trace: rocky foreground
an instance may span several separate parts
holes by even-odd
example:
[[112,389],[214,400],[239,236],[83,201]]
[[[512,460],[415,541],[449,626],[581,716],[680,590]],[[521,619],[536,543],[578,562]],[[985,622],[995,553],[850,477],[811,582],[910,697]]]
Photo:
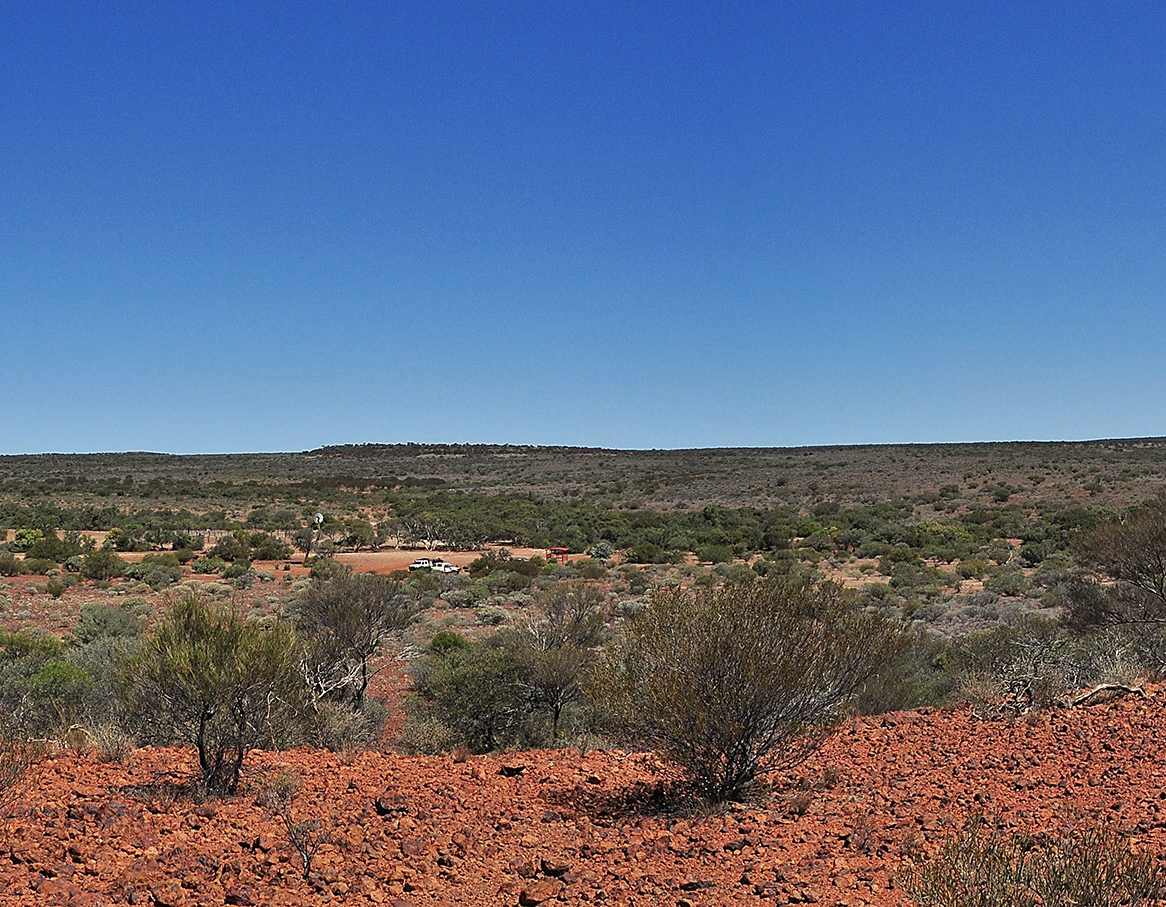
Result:
[[923,857],[973,813],[992,815],[1009,827],[1040,832],[1100,821],[1133,835],[1134,846],[1166,854],[1166,727],[1160,688],[1144,700],[1128,698],[1084,709],[1053,712],[1010,722],[982,722],[965,711],[921,711],[859,720],[846,727],[806,765],[778,779],[762,801],[706,816],[663,811],[659,793],[670,777],[654,757],[614,753],[530,752],[497,757],[417,758],[370,752],[350,756],[304,751],[252,755],[250,768],[284,766],[304,778],[293,818],[321,818],[332,839],[315,856],[309,881],[284,826],[249,793],[200,803],[176,791],[189,768],[190,754],[181,750],[139,749],[120,766],[69,752],[43,763],[0,823],[0,896],[5,904],[284,905],[332,903],[403,905],[661,904],[696,905],[783,903],[892,905],[903,900],[893,880],[904,861]]

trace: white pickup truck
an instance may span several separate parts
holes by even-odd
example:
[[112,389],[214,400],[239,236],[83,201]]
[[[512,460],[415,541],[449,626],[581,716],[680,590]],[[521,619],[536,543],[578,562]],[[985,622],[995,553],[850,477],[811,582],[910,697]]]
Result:
[[455,574],[460,572],[460,568],[439,558],[431,560],[428,558],[419,558],[409,565],[408,570],[411,571],[426,569],[437,572],[449,574]]

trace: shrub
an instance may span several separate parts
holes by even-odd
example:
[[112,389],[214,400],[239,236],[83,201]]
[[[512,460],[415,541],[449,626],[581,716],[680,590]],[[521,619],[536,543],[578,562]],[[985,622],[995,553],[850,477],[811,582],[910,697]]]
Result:
[[42,631],[22,631],[17,633],[0,633],[0,714],[9,726],[27,736],[44,737],[54,735],[74,722],[82,708],[84,696],[93,688],[93,681],[87,672],[65,661],[65,647],[58,638]]
[[1005,568],[995,572],[984,581],[984,589],[1001,595],[1013,596],[1020,595],[1031,585],[1028,579],[1019,569],[1011,568]]
[[507,613],[505,609],[496,605],[484,605],[475,609],[475,620],[480,624],[490,626],[497,626],[505,622],[507,618]]
[[126,564],[113,550],[103,548],[89,552],[84,558],[81,569],[82,574],[89,579],[100,580],[107,580],[124,575]]
[[7,576],[18,576],[21,572],[21,566],[22,562],[15,557],[10,551],[0,551],[0,575]]
[[196,747],[201,780],[211,792],[234,792],[247,751],[268,744],[283,744],[296,739],[304,715],[305,683],[297,662],[296,640],[291,626],[283,623],[247,624],[236,607],[212,605],[206,598],[190,590],[182,590],[158,625],[140,641],[137,654],[126,656],[119,667],[120,690],[128,714],[146,738],[167,742],[178,740]]
[[1113,580],[1113,585],[1102,588],[1092,584],[1075,584],[1074,593],[1086,593],[1081,602],[1075,594],[1070,594],[1070,604],[1078,624],[1109,622],[1151,623],[1166,620],[1166,493],[1129,512],[1123,520],[1105,523],[1075,538],[1074,551],[1083,564]]
[[416,601],[406,594],[403,584],[387,577],[371,574],[357,574],[343,570],[322,581],[315,581],[301,594],[293,610],[296,622],[303,632],[305,647],[305,664],[310,688],[316,698],[349,702],[355,712],[361,709],[371,675],[369,661],[382,650],[387,642],[406,628],[417,615]]
[[174,584],[180,581],[182,577],[182,570],[176,555],[172,554],[148,554],[139,563],[129,565],[125,570],[125,574],[128,578],[144,582],[154,590],[158,590]]
[[323,820],[296,817],[295,801],[303,782],[295,773],[284,771],[262,775],[257,780],[259,802],[271,813],[281,821],[289,840],[301,859],[302,876],[305,880],[310,878],[312,860],[323,845],[331,841],[331,835]]
[[145,625],[147,616],[147,606],[145,600],[140,598],[129,598],[117,604],[86,602],[81,606],[79,617],[72,634],[75,645],[84,645],[105,638],[129,639],[138,637]]
[[733,551],[730,545],[704,545],[697,547],[694,553],[699,561],[714,564],[727,562],[733,560]]
[[25,574],[34,575],[48,575],[58,564],[54,561],[49,559],[37,558],[29,558],[27,556],[21,564],[21,572]]
[[633,739],[661,749],[685,768],[700,796],[712,802],[741,798],[761,774],[798,763],[821,741],[849,698],[905,645],[898,630],[879,616],[857,610],[839,585],[798,578],[758,581],[690,592],[675,587],[658,590],[648,608],[630,621],[626,639],[599,680],[596,691]]
[[221,574],[226,568],[227,562],[221,558],[204,556],[196,559],[190,563],[190,567],[193,573],[206,574]]
[[0,728],[0,805],[3,805],[14,792],[31,767],[37,762],[43,753],[42,747],[10,732],[6,729]]
[[518,693],[519,668],[510,652],[494,639],[479,643],[454,642],[454,634],[438,634],[419,669],[415,684],[416,695],[407,703],[410,723],[449,731],[447,739],[466,745],[475,753],[489,752],[513,738],[524,711]]
[[505,637],[513,657],[519,667],[519,686],[530,710],[550,716],[552,742],[557,742],[564,712],[584,699],[583,682],[595,659],[595,649],[602,640],[605,597],[597,587],[583,583],[557,584],[538,597],[537,605],[544,615],[540,620],[529,619]]
[[608,560],[614,555],[615,551],[614,547],[607,540],[601,540],[587,549],[588,556],[599,561],[604,561]]
[[1025,836],[1004,836],[988,827],[982,819],[974,819],[964,832],[950,839],[932,860],[901,875],[897,881],[919,907],[1119,907],[1136,907],[1157,904],[1166,877],[1151,855],[1134,853],[1123,839],[1106,829],[1092,828],[1071,836],[1057,837],[1040,844]]

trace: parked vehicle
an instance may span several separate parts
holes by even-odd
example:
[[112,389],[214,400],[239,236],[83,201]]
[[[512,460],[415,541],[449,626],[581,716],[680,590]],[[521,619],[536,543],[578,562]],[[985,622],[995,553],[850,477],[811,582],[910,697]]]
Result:
[[460,572],[460,568],[439,558],[432,559],[426,558],[419,558],[409,565],[408,570],[412,571],[425,569],[440,573],[451,574],[455,574]]

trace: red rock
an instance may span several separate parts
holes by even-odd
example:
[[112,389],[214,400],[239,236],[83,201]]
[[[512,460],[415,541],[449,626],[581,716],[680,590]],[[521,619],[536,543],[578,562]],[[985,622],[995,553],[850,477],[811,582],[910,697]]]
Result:
[[533,907],[544,902],[558,897],[565,887],[563,883],[556,879],[541,879],[526,886],[520,893],[518,903],[524,907]]

